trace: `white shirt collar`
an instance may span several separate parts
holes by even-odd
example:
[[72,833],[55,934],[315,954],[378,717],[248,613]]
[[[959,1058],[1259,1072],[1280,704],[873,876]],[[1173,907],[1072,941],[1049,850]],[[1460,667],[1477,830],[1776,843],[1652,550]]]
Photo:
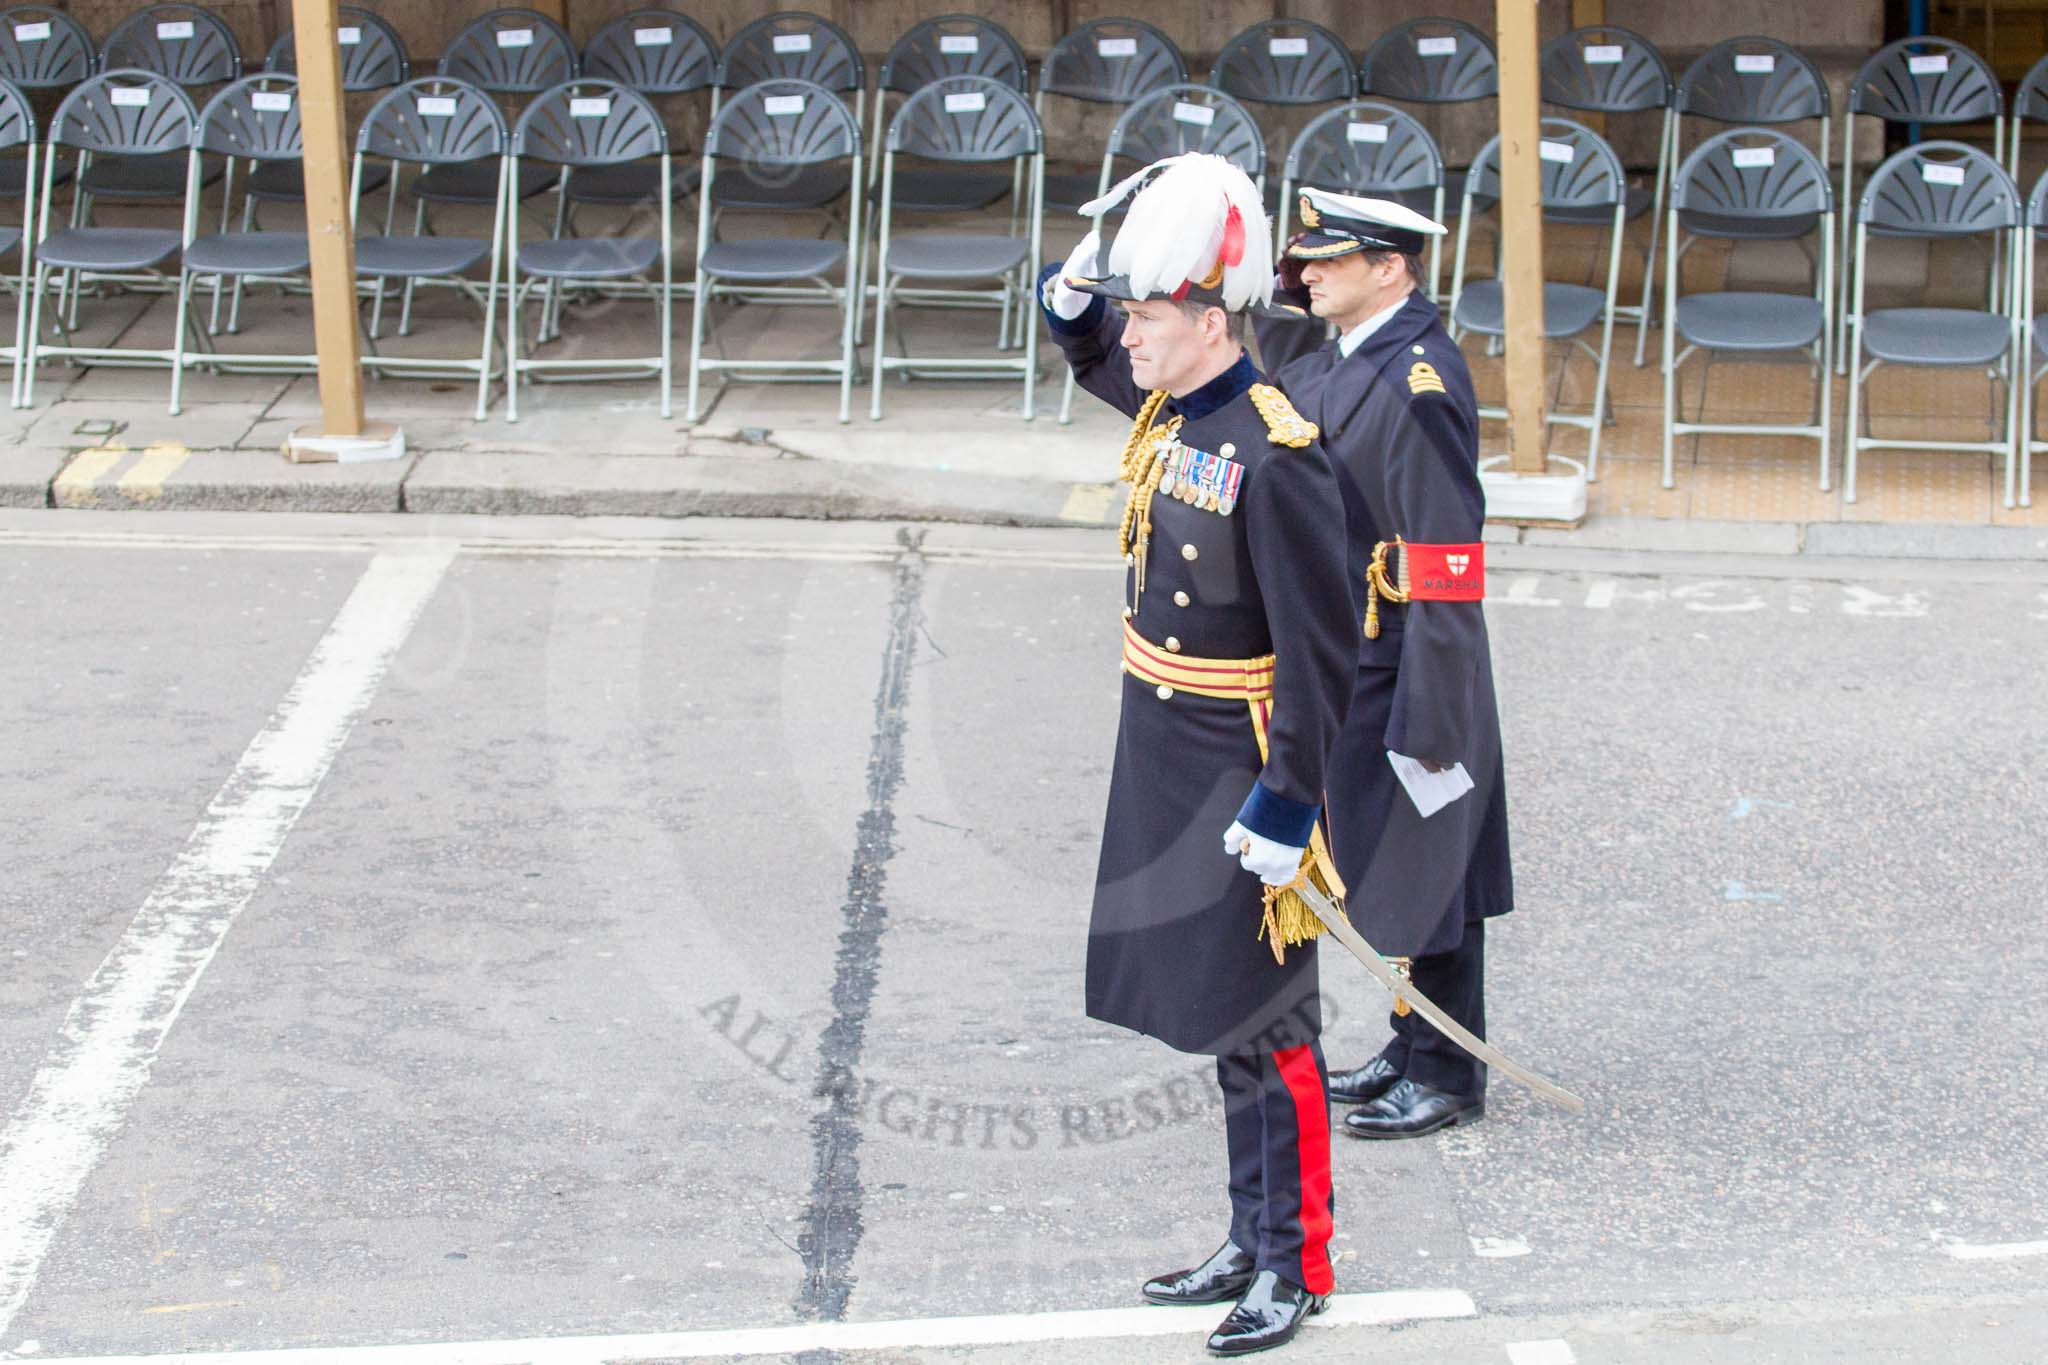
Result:
[[1341,357],[1348,358],[1361,345],[1382,327],[1405,306],[1409,296],[1405,295],[1392,305],[1362,322],[1342,335],[1337,342]]

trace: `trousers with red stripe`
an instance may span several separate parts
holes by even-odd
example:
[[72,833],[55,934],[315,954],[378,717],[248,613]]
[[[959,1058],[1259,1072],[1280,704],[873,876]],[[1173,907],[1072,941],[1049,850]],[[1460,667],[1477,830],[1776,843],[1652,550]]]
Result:
[[1217,1057],[1218,1078],[1224,1099],[1230,1175],[1231,1241],[1254,1255],[1258,1269],[1268,1269],[1311,1293],[1329,1294],[1334,1282],[1328,1248],[1333,1222],[1326,1064],[1318,1041],[1274,1052]]

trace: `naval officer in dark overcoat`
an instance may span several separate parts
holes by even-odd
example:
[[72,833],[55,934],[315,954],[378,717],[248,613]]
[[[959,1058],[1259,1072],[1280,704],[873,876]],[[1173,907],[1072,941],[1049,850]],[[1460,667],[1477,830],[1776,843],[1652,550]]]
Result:
[[1329,1128],[1312,915],[1284,888],[1302,876],[1338,890],[1320,827],[1327,760],[1353,689],[1359,624],[1346,580],[1342,496],[1312,428],[1256,370],[1243,348],[1243,312],[1272,291],[1270,231],[1255,186],[1222,158],[1191,153],[1147,167],[1090,209],[1096,212],[1134,192],[1121,230],[1105,253],[1091,234],[1062,270],[1048,271],[1039,291],[1050,330],[1083,387],[1134,420],[1120,471],[1132,485],[1117,547],[1126,559],[1121,714],[1088,943],[1085,1000],[1089,1016],[1149,1034],[1184,1052],[1214,1055],[1224,1098],[1230,1220],[1226,1240],[1203,1264],[1146,1282],[1141,1294],[1158,1303],[1235,1303],[1207,1344],[1218,1355],[1244,1354],[1284,1343],[1332,1290]]
[[[1501,739],[1483,604],[1484,502],[1479,480],[1476,401],[1469,371],[1425,287],[1420,257],[1442,226],[1396,203],[1309,188],[1300,193],[1301,232],[1288,243],[1281,262],[1280,301],[1303,306],[1316,321],[1259,321],[1261,358],[1295,405],[1317,426],[1339,475],[1348,517],[1350,580],[1368,615],[1350,711],[1328,774],[1328,823],[1350,917],[1381,954],[1407,960],[1414,985],[1477,1036],[1484,1037],[1484,925],[1514,905]],[[1396,1012],[1391,1041],[1365,1065],[1331,1076],[1334,1100],[1364,1106],[1344,1116],[1343,1131],[1362,1138],[1407,1138],[1484,1116],[1485,1067],[1417,1016]],[[1462,765],[1475,787],[1425,819],[1398,779],[1390,753],[1413,758],[1432,773]]]

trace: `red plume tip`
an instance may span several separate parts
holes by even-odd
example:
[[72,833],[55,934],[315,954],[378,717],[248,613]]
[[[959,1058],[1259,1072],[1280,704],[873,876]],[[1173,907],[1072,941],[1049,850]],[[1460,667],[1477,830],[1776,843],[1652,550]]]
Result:
[[1241,214],[1236,204],[1231,204],[1226,218],[1219,259],[1226,266],[1236,266],[1242,261],[1245,247],[1245,231]]

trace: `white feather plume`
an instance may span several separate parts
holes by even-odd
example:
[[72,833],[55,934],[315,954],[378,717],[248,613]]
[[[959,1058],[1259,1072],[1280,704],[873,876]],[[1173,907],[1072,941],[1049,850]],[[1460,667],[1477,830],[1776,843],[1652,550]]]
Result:
[[1134,294],[1140,298],[1170,296],[1188,280],[1200,281],[1212,273],[1224,243],[1230,208],[1238,209],[1243,247],[1238,262],[1225,266],[1221,292],[1226,309],[1236,311],[1270,301],[1274,284],[1270,228],[1256,186],[1242,171],[1223,157],[1201,153],[1185,153],[1144,168],[1083,209],[1097,215],[1120,200],[1141,177],[1156,169],[1158,173],[1136,195],[1109,250],[1108,272],[1127,276]]

